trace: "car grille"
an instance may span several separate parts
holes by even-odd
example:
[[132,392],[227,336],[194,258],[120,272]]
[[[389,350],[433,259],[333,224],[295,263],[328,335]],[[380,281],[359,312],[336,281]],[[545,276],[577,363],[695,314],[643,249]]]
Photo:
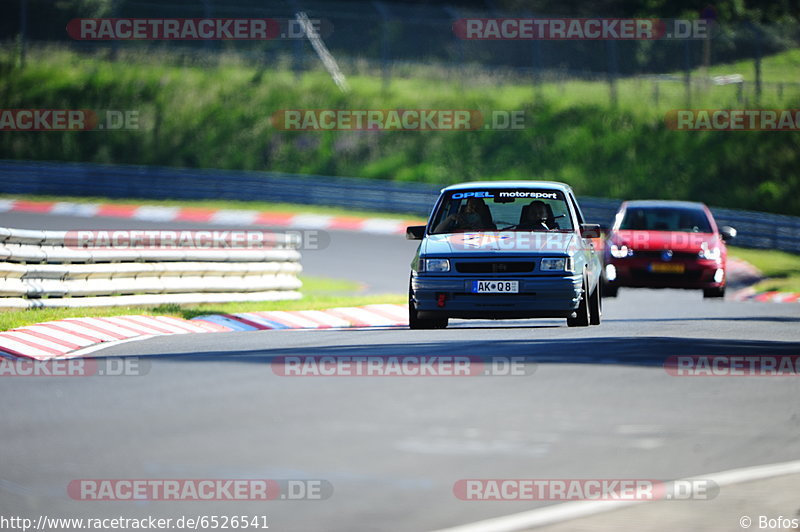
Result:
[[511,262],[474,262],[460,261],[456,263],[456,270],[461,273],[470,273],[475,274],[492,273],[496,274],[532,272],[535,267],[535,262],[523,262],[519,261]]

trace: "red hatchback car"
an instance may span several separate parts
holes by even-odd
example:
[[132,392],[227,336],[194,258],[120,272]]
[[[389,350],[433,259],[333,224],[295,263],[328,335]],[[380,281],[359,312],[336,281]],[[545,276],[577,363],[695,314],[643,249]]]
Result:
[[617,213],[605,247],[604,296],[615,297],[619,287],[702,289],[705,298],[718,298],[724,296],[727,279],[726,272],[727,249],[724,243],[735,237],[737,230],[726,226],[718,228],[710,210],[702,203],[676,201],[650,201],[625,201]]

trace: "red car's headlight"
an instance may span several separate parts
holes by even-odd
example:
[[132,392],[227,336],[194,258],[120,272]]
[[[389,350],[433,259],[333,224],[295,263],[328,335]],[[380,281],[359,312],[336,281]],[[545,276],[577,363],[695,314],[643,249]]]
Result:
[[616,244],[612,244],[609,249],[610,249],[610,254],[615,258],[625,258],[633,256],[634,252],[631,248],[630,250],[626,245],[617,246]]

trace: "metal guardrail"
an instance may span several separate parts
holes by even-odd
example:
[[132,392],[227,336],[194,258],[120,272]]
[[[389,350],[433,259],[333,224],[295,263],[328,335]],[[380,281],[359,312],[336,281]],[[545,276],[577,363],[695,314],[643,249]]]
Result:
[[[0,193],[15,194],[76,196],[97,196],[113,198],[169,199],[211,199],[254,200],[343,207],[428,216],[441,187],[433,184],[389,182],[380,180],[258,172],[76,163],[13,161],[0,161]],[[711,208],[719,225],[731,225],[738,230],[736,246],[781,250],[800,253],[800,217],[718,208]],[[621,200],[579,197],[581,207],[588,221],[610,224]]]
[[240,249],[195,249],[179,241],[167,248],[138,245],[120,247],[80,248],[65,231],[37,231],[0,228],[0,307],[23,308],[109,306],[176,303],[199,303],[298,299],[301,283],[297,276],[301,269],[298,239],[291,236],[276,234],[267,247]]

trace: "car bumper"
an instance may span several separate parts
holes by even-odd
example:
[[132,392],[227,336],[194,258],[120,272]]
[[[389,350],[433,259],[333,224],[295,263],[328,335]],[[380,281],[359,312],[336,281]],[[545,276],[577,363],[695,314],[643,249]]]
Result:
[[569,276],[509,277],[498,278],[490,276],[480,277],[481,280],[519,280],[519,294],[479,294],[471,292],[472,281],[479,279],[449,276],[413,276],[411,281],[412,297],[420,318],[452,317],[459,318],[502,319],[552,317],[569,317],[578,307],[582,293],[582,276],[578,274]]
[[[673,273],[653,272],[651,266],[653,261],[633,259],[612,259],[607,261],[606,278],[609,285],[623,287],[666,288],[676,288],[693,289],[716,288],[725,286],[726,282],[725,266],[721,263],[716,261],[689,261],[669,263],[683,265],[684,271],[679,273]],[[615,278],[611,281],[608,270],[608,265],[613,266]],[[723,271],[721,281],[714,280],[718,269]]]

